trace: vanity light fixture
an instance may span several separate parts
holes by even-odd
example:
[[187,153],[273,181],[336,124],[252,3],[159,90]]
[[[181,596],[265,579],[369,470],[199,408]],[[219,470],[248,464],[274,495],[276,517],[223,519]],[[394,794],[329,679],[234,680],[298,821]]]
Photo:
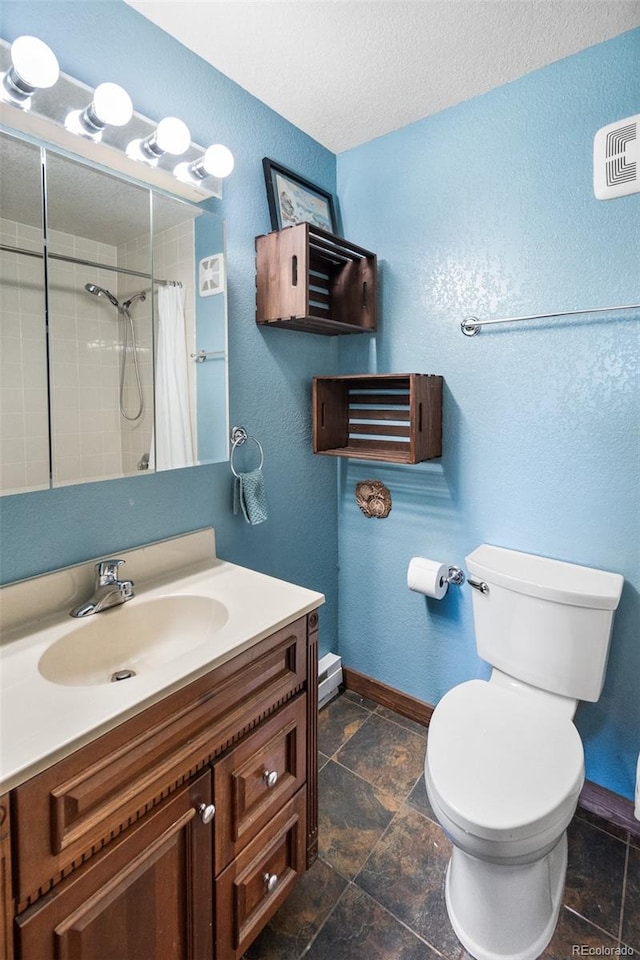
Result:
[[25,109],[29,109],[32,95],[39,89],[51,88],[57,82],[59,75],[59,66],[55,53],[41,40],[35,36],[25,35],[16,39],[11,45],[11,67],[1,76],[0,89],[0,99]]
[[234,168],[234,160],[233,155],[227,147],[221,144],[215,144],[207,148],[202,157],[192,162],[183,162],[177,165],[173,172],[176,178],[183,182],[188,183],[198,182],[210,176],[222,179],[228,176]]
[[222,178],[230,174],[234,166],[233,156],[226,146],[217,144],[208,148],[191,142],[189,128],[178,117],[166,117],[158,122],[135,112],[129,94],[117,83],[103,82],[94,89],[60,71],[56,56],[45,42],[34,36],[24,35],[11,42],[0,38],[0,125],[54,145],[72,154],[196,203],[206,198],[221,196]]
[[94,92],[92,102],[83,110],[73,110],[65,117],[65,128],[71,132],[97,141],[101,139],[103,130],[107,125],[119,127],[127,124],[133,116],[133,104],[127,92],[120,85],[110,82],[105,82],[98,85]]
[[159,122],[155,131],[144,139],[139,138],[133,140],[127,145],[126,152],[131,159],[156,165],[159,158],[167,154],[178,156],[186,152],[190,145],[191,139],[190,131],[183,121],[175,117],[166,117]]

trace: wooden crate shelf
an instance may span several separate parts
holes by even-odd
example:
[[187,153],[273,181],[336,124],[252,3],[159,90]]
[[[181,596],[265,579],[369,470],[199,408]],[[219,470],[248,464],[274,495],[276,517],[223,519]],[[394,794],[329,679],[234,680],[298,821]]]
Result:
[[319,377],[313,379],[313,453],[362,459],[412,464],[442,456],[442,392],[443,378],[439,376],[413,373]]
[[376,255],[354,244],[307,223],[303,223],[256,238],[256,323],[325,335],[350,334],[376,331],[377,261]]

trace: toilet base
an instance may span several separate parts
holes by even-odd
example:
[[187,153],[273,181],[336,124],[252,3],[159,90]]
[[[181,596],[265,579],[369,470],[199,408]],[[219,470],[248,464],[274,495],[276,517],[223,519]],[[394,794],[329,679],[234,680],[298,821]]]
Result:
[[538,861],[519,865],[497,864],[475,859],[454,845],[447,871],[445,894],[447,910],[454,932],[467,951],[477,960],[537,960],[553,936],[561,907],[567,860],[567,839],[565,831],[554,848]]

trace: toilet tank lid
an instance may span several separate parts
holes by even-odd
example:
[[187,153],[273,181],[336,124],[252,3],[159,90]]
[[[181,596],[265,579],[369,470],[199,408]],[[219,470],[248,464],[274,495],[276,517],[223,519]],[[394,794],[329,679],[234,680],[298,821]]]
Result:
[[466,557],[466,563],[471,574],[486,581],[520,593],[566,604],[596,609],[617,609],[625,579],[619,574],[483,543]]

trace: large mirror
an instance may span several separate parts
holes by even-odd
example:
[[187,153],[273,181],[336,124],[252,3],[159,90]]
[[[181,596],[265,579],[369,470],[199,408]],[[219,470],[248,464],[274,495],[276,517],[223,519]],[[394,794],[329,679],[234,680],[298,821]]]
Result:
[[126,476],[224,460],[228,457],[227,324],[223,220],[213,213],[3,132],[0,136],[0,492],[5,494]]

